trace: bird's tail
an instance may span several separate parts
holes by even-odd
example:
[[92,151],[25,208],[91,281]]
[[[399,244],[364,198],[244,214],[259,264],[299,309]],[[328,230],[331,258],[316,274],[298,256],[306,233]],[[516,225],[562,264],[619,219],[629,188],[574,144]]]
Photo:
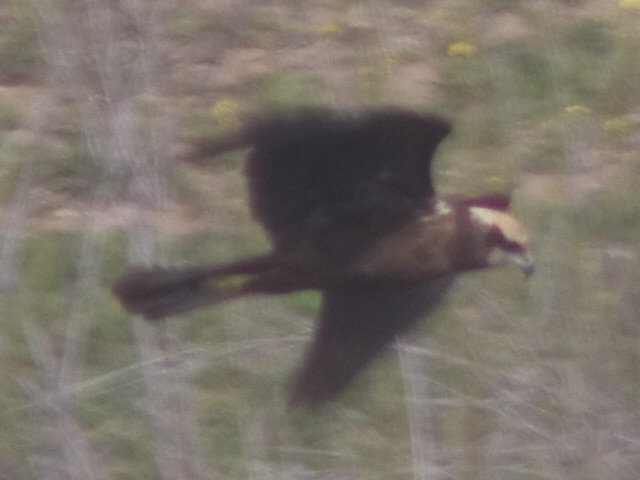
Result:
[[254,258],[229,265],[216,267],[172,268],[154,267],[134,269],[121,278],[113,287],[114,293],[129,312],[142,315],[150,321],[187,312],[200,307],[213,305],[249,293],[254,293],[250,288],[257,278],[261,278],[274,269],[273,262],[269,256]]

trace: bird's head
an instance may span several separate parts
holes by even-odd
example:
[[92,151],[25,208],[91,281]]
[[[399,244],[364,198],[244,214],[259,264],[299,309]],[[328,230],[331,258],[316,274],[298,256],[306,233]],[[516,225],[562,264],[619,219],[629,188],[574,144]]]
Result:
[[485,259],[488,266],[500,266],[510,263],[517,265],[527,277],[534,273],[535,265],[530,250],[530,242],[524,226],[505,210],[480,206],[474,206],[469,209],[470,216],[473,222],[480,225],[483,236]]

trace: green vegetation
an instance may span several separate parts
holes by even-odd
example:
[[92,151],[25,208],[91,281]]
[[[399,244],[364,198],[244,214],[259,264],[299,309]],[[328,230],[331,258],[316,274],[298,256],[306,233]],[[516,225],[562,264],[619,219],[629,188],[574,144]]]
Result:
[[7,102],[0,101],[0,129],[5,130],[9,130],[14,128],[18,126],[20,119],[20,113],[14,106]]
[[41,55],[39,49],[36,31],[32,22],[24,21],[18,21],[3,32],[3,39],[0,43],[0,82],[16,83],[23,82],[35,79],[41,66]]
[[[42,2],[58,14],[72,8],[78,16],[36,16],[20,1],[0,5],[0,207],[4,224],[0,241],[0,374],[0,477],[38,480],[48,478],[378,478],[382,479],[439,478],[521,480],[549,478],[632,479],[640,469],[640,388],[639,357],[640,211],[639,168],[640,48],[637,2],[555,2],[553,7],[533,2],[497,0],[449,2],[370,2],[336,0],[309,2],[303,12],[294,1],[262,2],[249,9],[233,2],[191,2],[172,11],[156,11],[144,2],[98,2]],[[198,158],[217,136],[236,129],[243,117],[256,111],[307,105],[355,106],[391,103],[434,110],[453,118],[456,132],[440,151],[435,175],[441,191],[513,191],[514,208],[533,232],[539,270],[527,284],[511,269],[466,276],[441,308],[397,354],[375,364],[338,403],[316,414],[286,410],[286,385],[308,342],[320,296],[311,291],[279,298],[257,298],[200,311],[154,326],[126,316],[108,288],[131,261],[188,264],[221,262],[268,249],[266,236],[250,218],[242,174],[242,155],[236,153],[195,165],[162,162],[162,156]],[[57,64],[43,65],[40,41],[63,35]],[[47,92],[54,103],[46,108],[34,100]],[[65,17],[93,20],[65,26]],[[58,80],[33,89],[45,77]]]

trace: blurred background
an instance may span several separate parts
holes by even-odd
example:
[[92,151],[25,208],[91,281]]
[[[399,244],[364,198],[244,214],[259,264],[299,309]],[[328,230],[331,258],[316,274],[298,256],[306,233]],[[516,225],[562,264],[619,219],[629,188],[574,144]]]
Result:
[[[0,9],[0,479],[489,479],[502,480],[581,479],[636,480],[640,469],[640,0],[433,0],[244,0],[9,0]],[[313,293],[244,300],[153,325],[128,316],[110,294],[110,285],[131,264],[187,265],[222,262],[268,249],[265,236],[248,214],[241,153],[200,159],[210,139],[235,128],[250,113],[302,105],[353,107],[391,104],[438,112],[454,121],[455,131],[438,152],[434,175],[440,192],[512,192],[514,213],[528,225],[535,242],[537,273],[527,282],[515,268],[464,276],[438,312],[366,372],[346,395],[319,413],[286,410],[286,386],[312,333],[319,296]],[[198,158],[197,166],[180,161]]]

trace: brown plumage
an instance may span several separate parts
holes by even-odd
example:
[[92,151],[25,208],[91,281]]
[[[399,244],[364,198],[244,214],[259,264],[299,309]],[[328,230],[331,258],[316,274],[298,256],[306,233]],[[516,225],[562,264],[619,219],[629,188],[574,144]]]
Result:
[[316,334],[305,361],[294,380],[291,396],[292,404],[320,405],[336,397],[369,362],[399,335],[433,310],[459,273],[515,262],[529,275],[533,269],[524,228],[508,213],[509,198],[500,194],[477,198],[436,196],[430,176],[431,160],[436,148],[452,129],[448,122],[437,116],[396,109],[370,110],[358,113],[340,113],[319,109],[276,115],[255,121],[237,135],[227,137],[210,146],[210,155],[232,149],[251,148],[246,167],[252,212],[271,237],[273,250],[263,255],[220,266],[179,269],[151,268],[133,269],[114,286],[115,293],[128,310],[154,320],[249,294],[278,294],[310,289],[322,291],[323,299]]

